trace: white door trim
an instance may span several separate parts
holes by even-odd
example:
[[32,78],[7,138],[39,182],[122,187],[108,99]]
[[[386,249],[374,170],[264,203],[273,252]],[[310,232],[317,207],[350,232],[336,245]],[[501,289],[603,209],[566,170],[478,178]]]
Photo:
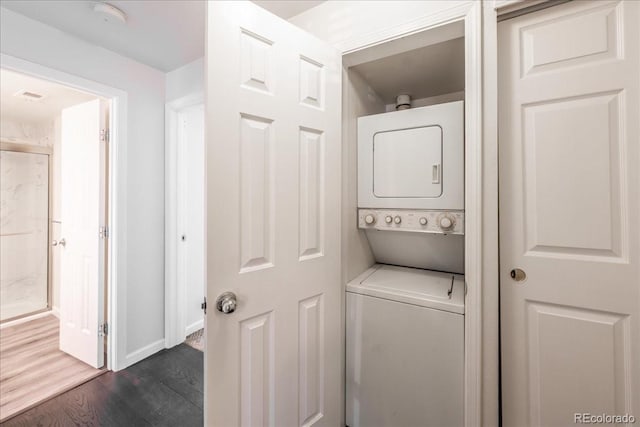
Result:
[[[492,383],[498,384],[497,370],[498,366],[497,342],[483,343],[484,318],[493,319],[483,312],[484,288],[497,289],[498,278],[497,271],[497,199],[492,198],[489,206],[483,206],[485,191],[497,191],[497,169],[493,168],[493,159],[484,159],[483,130],[483,73],[482,50],[482,1],[471,1],[433,14],[418,17],[414,20],[342,41],[336,45],[345,55],[456,21],[463,21],[465,29],[465,65],[466,69],[465,86],[465,213],[466,218],[465,245],[466,282],[467,286],[465,322],[465,427],[483,425],[483,414],[485,410],[497,413],[498,389]],[[483,358],[483,344],[497,346],[488,361]],[[493,298],[497,303],[497,294],[491,293],[490,307],[493,307]],[[490,173],[485,170],[485,161],[489,161]],[[484,380],[489,380],[490,389],[485,389]],[[492,315],[497,319],[497,310]],[[485,371],[491,375],[485,378]],[[485,401],[488,406],[484,408]]]
[[0,54],[0,64],[2,68],[61,84],[106,98],[111,101],[110,121],[109,180],[108,204],[109,232],[108,259],[106,268],[107,272],[107,320],[109,324],[109,333],[107,337],[107,369],[115,371],[126,367],[126,310],[127,304],[125,291],[127,286],[126,269],[127,254],[126,249],[126,198],[127,182],[126,177],[127,155],[127,93],[119,89],[61,71],[5,54]]
[[165,107],[165,348],[170,348],[184,341],[186,326],[186,304],[185,297],[186,291],[178,280],[178,193],[177,189],[178,183],[178,153],[179,141],[178,120],[180,112],[186,108],[198,105],[204,105],[204,92],[196,92],[167,103]]

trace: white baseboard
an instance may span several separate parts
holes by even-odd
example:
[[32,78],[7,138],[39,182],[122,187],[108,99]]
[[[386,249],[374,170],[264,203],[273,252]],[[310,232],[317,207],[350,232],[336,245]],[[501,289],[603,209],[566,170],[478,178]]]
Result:
[[25,317],[10,321],[0,324],[0,329],[2,329],[13,326],[28,322],[33,320],[45,317],[56,313],[52,313],[52,310],[48,310],[43,312],[35,314]]
[[163,338],[146,346],[126,355],[124,366],[121,366],[120,369],[123,369],[132,365],[148,357],[165,348],[165,342],[164,338]]
[[204,326],[204,319],[201,319],[188,326],[185,329],[185,336],[187,336],[203,328]]

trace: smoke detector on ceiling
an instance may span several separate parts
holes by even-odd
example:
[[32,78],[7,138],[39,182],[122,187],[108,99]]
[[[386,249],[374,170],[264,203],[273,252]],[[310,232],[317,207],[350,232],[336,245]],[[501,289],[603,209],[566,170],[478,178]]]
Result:
[[100,15],[102,19],[106,22],[113,22],[117,23],[126,24],[127,16],[125,12],[114,6],[108,3],[102,2],[94,4],[94,12]]
[[13,96],[20,98],[24,100],[33,102],[36,101],[41,101],[45,96],[41,94],[34,92],[26,90],[21,90],[13,94]]

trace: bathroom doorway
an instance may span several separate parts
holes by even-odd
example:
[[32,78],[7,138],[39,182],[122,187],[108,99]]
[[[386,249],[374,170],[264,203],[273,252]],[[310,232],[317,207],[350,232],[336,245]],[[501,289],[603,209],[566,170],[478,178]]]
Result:
[[2,68],[0,148],[0,361],[4,373],[0,380],[0,422],[10,418],[40,402],[78,385],[105,372],[107,286],[106,274],[108,234],[107,201],[108,188],[109,100],[53,82]]

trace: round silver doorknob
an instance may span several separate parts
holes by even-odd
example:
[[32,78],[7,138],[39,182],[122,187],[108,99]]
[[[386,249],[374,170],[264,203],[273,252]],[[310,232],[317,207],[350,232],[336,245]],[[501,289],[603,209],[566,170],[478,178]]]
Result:
[[56,246],[58,245],[58,241],[57,240],[53,240],[51,245],[55,247]]
[[59,240],[57,244],[64,247],[66,246],[66,241],[63,237],[61,240]]
[[510,275],[510,277],[515,281],[519,281],[517,282],[524,281],[526,278],[526,273],[522,269],[516,268],[511,270]]
[[237,306],[237,302],[236,295],[232,292],[225,292],[218,297],[216,301],[216,307],[218,311],[224,314],[230,314],[234,312]]

